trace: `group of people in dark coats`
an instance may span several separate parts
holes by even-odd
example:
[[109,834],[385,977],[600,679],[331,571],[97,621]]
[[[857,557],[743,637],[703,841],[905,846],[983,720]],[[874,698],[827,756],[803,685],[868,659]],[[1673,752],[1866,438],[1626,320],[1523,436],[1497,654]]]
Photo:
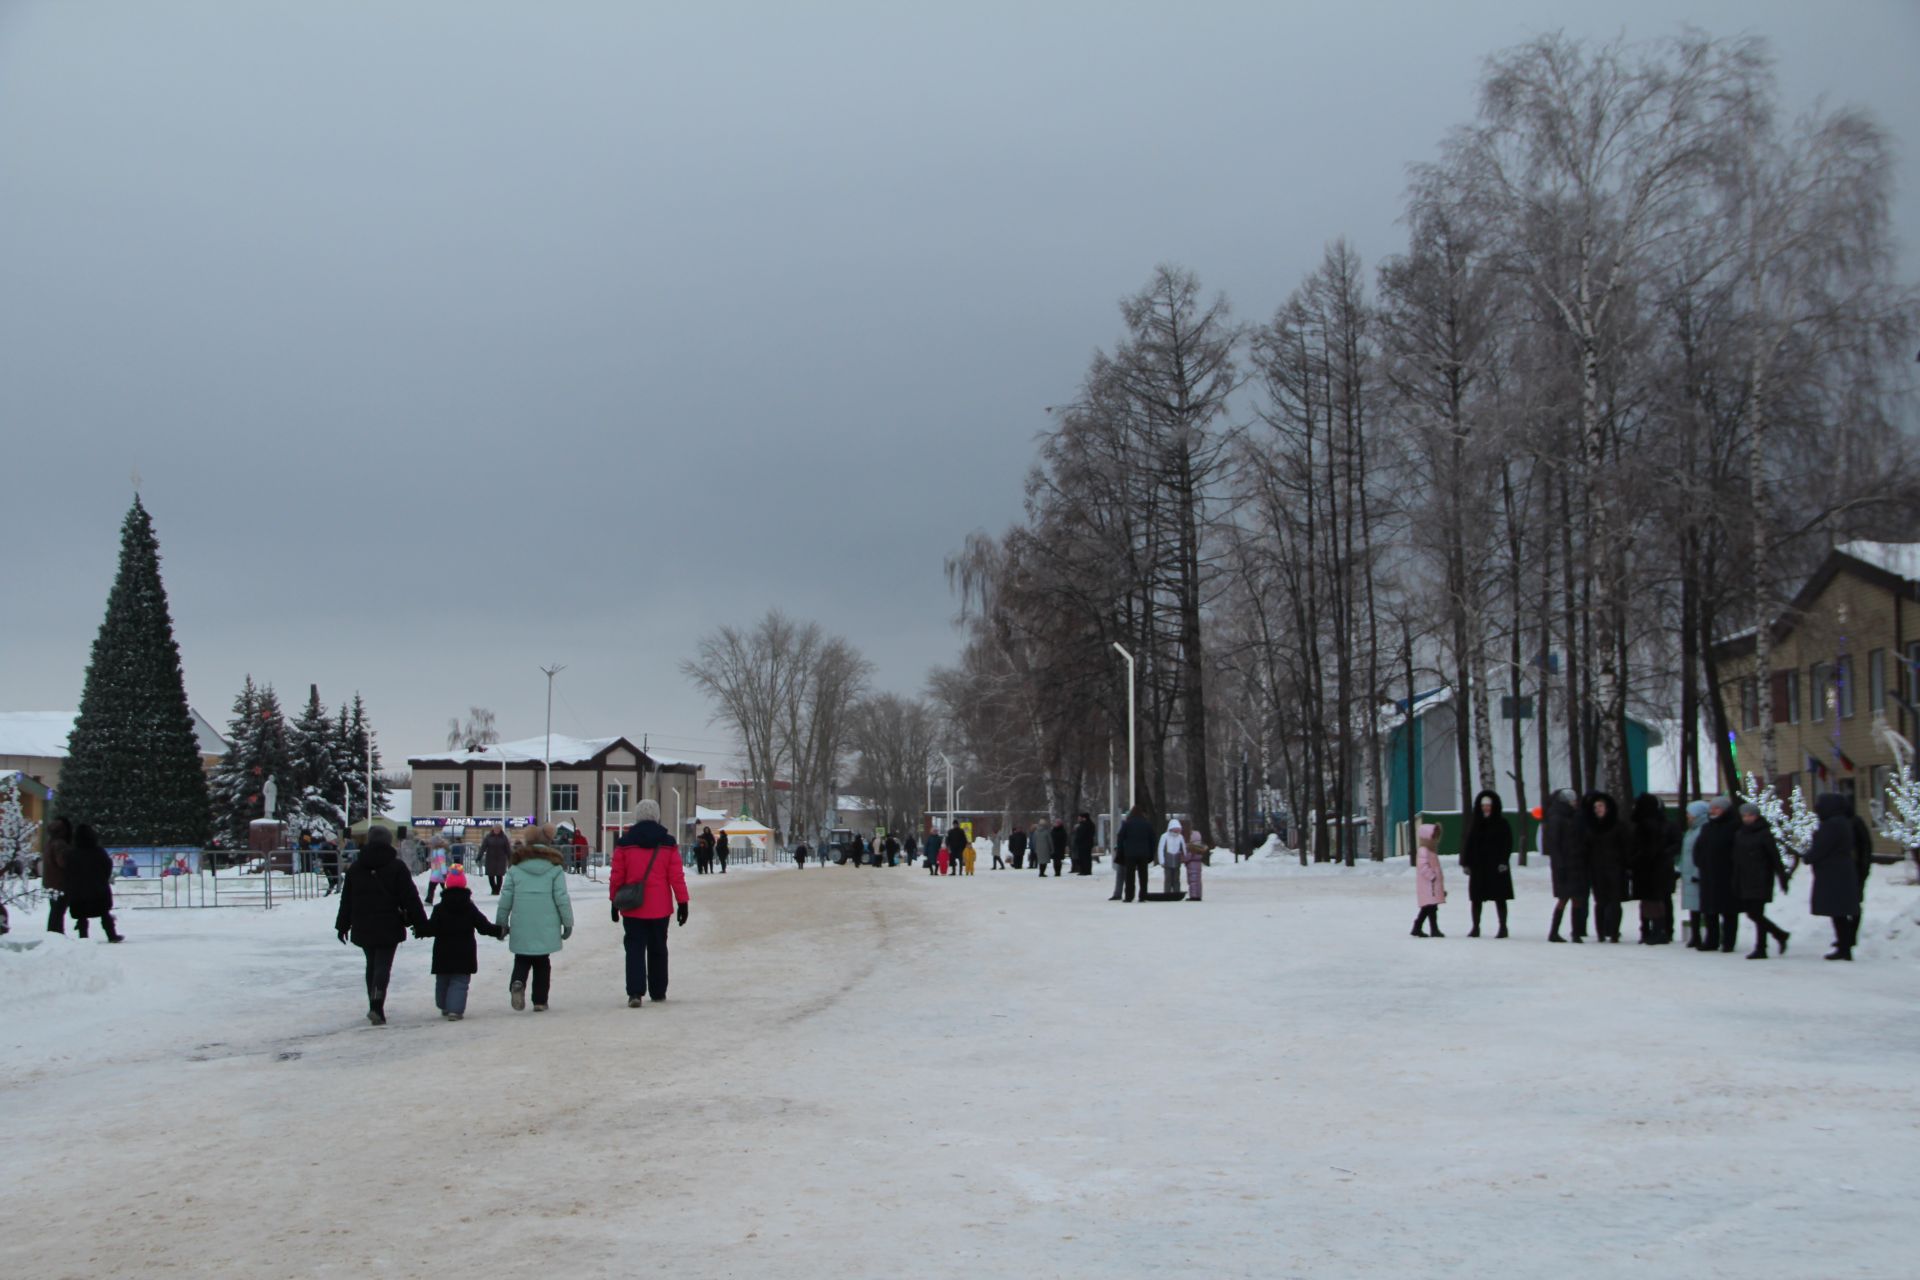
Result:
[[[1688,913],[1686,946],[1703,951],[1734,952],[1743,915],[1753,926],[1756,938],[1748,959],[1767,959],[1772,945],[1784,956],[1791,935],[1765,914],[1777,888],[1785,890],[1790,876],[1775,834],[1756,806],[1722,796],[1688,805],[1686,826],[1671,822],[1657,796],[1639,795],[1625,821],[1610,794],[1596,791],[1579,800],[1563,789],[1546,805],[1539,846],[1550,862],[1554,903],[1549,942],[1585,942],[1591,902],[1593,931],[1597,941],[1620,943],[1626,902],[1638,901],[1640,943],[1665,946],[1677,937],[1673,893],[1678,884]],[[1814,873],[1812,912],[1833,919],[1836,945],[1828,960],[1850,960],[1857,939],[1865,879],[1871,867],[1871,834],[1847,797],[1831,793],[1817,798],[1814,810],[1819,823],[1807,861]],[[1487,790],[1476,797],[1459,860],[1468,877],[1473,914],[1472,936],[1479,936],[1483,903],[1496,903],[1500,937],[1507,937],[1507,902],[1512,896],[1510,861],[1513,840],[1497,794]],[[1570,905],[1571,937],[1562,934]]]
[[710,827],[703,826],[695,841],[695,851],[696,874],[712,874],[717,863],[718,873],[726,874],[730,850],[727,834],[724,830],[716,838]]
[[[1658,798],[1646,793],[1636,799],[1630,816],[1623,814],[1612,796],[1597,790],[1576,802],[1572,790],[1556,792],[1543,817],[1539,847],[1549,860],[1555,904],[1548,941],[1584,943],[1588,932],[1590,902],[1595,940],[1617,944],[1621,942],[1626,902],[1639,903],[1639,941],[1644,945],[1665,945],[1673,940],[1672,896],[1680,833],[1670,826]],[[1561,935],[1569,905],[1572,909],[1571,937]]]

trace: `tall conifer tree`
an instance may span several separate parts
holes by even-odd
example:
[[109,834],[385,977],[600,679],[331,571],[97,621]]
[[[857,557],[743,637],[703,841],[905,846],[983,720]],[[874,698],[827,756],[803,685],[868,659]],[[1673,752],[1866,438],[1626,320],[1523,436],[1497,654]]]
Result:
[[209,796],[160,569],[158,546],[150,517],[137,495],[123,522],[119,565],[87,671],[79,710],[55,799],[55,810],[77,822],[90,822],[109,844],[202,845],[209,833]]

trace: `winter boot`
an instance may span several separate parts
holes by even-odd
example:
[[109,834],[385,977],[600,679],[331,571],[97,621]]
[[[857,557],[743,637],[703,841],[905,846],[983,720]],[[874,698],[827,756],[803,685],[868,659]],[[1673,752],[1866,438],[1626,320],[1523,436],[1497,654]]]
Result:
[[371,994],[369,1011],[367,1016],[370,1024],[377,1027],[386,1025],[386,1020],[384,1014],[384,989],[379,989]]
[[643,1007],[643,1002],[641,998],[637,997],[630,997],[627,1003],[627,1007],[636,1009]]
[[510,999],[511,1007],[518,1012],[525,1009],[525,981],[512,981],[510,985]]
[[1787,953],[1790,936],[1789,931],[1782,929],[1775,929],[1775,936],[1779,949],[1779,954],[1783,958]]
[[1503,922],[1499,927],[1495,936],[1498,939],[1505,939],[1510,936],[1508,926]]
[[1423,938],[1427,936],[1423,929],[1424,921],[1424,916],[1417,916],[1411,934],[1412,937]]

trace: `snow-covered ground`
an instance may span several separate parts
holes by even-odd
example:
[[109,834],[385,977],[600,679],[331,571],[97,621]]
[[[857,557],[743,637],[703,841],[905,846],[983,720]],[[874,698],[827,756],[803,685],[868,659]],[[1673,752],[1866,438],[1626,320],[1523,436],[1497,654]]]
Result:
[[[448,1025],[432,1014],[427,943],[402,946],[385,1030],[362,1020],[359,953],[334,941],[329,901],[258,911],[127,912],[125,947],[58,939],[0,957],[0,1120],[10,1211],[0,1237],[0,1275],[488,1276],[1385,1276],[1886,1277],[1914,1275],[1910,1198],[1920,1179],[1920,1027],[1914,1016],[1920,890],[1877,871],[1857,964],[1823,964],[1829,933],[1805,914],[1805,875],[1775,916],[1795,933],[1789,957],[1764,963],[1670,948],[1547,945],[1544,870],[1519,871],[1512,940],[1469,940],[1461,884],[1441,917],[1447,940],[1412,940],[1413,884],[1405,865],[1303,869],[1278,858],[1232,867],[1219,861],[1203,904],[1109,904],[1110,875],[1063,881],[1008,871],[938,881],[918,869],[789,869],[693,878],[693,921],[675,934],[669,1003],[628,1011],[603,887],[574,883],[581,927],[557,961],[551,1014],[508,1010],[505,947],[486,940],[467,1021]],[[12,941],[40,937],[39,921],[17,917]]]

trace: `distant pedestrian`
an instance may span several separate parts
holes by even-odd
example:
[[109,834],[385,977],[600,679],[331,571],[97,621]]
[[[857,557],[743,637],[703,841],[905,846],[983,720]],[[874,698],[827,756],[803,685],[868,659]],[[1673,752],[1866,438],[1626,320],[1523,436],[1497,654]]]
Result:
[[1738,823],[1730,797],[1721,794],[1708,801],[1708,818],[1695,842],[1694,857],[1699,879],[1699,897],[1705,936],[1699,950],[1729,953],[1736,949],[1739,914],[1733,882],[1733,845]]
[[525,1009],[527,981],[531,977],[534,1012],[547,1011],[551,980],[551,958],[571,935],[574,919],[560,852],[547,845],[528,845],[515,851],[496,911],[497,922],[506,935],[515,959],[509,986],[510,1002],[515,1010]]
[[957,821],[948,830],[945,842],[941,875],[958,874],[962,871],[964,852],[969,842],[965,831]]
[[75,935],[82,939],[89,938],[89,920],[99,918],[109,943],[122,943],[113,914],[112,882],[114,871],[113,859],[102,847],[95,831],[90,825],[83,823],[74,827],[72,843],[65,857],[66,908],[74,923]]
[[1852,961],[1861,919],[1864,887],[1854,849],[1853,815],[1849,811],[1846,798],[1834,792],[1818,796],[1813,809],[1819,821],[1806,859],[1812,871],[1811,914],[1831,918],[1834,932],[1834,948],[1824,959],[1838,961]]
[[1034,825],[1029,846],[1033,863],[1041,878],[1045,878],[1052,853],[1052,826],[1050,819]]
[[1051,829],[1050,852],[1054,874],[1056,879],[1061,877],[1063,864],[1068,852],[1069,838],[1064,822],[1056,819]]
[[491,895],[496,897],[500,894],[504,878],[508,870],[512,853],[512,844],[503,826],[495,825],[482,840],[480,852]]
[[1094,853],[1097,836],[1091,816],[1083,811],[1078,815],[1071,839],[1073,862],[1073,873],[1080,876],[1092,876]]
[[48,824],[44,851],[41,864],[42,888],[49,896],[49,912],[46,928],[49,933],[64,934],[68,906],[66,896],[66,866],[73,839],[73,824],[63,815],[55,818]]
[[[1428,823],[1418,826],[1415,871],[1418,911],[1411,936],[1445,938],[1438,925],[1438,907],[1447,901],[1443,870],[1439,859],[1438,844],[1440,829],[1437,824]],[[1425,931],[1430,924],[1431,935]]]
[[1480,938],[1483,905],[1489,902],[1494,904],[1498,920],[1497,938],[1509,938],[1508,912],[1513,893],[1511,870],[1513,835],[1498,794],[1490,789],[1477,795],[1465,830],[1459,862],[1467,877],[1471,916],[1470,938]]
[[448,865],[447,842],[443,837],[436,836],[432,843],[429,856],[428,887],[425,902],[429,907],[433,904],[436,891],[443,888],[448,874]]
[[1015,824],[1008,838],[1008,850],[1011,857],[1012,869],[1023,870],[1024,856],[1028,846],[1028,835],[1021,826]]
[[[613,918],[624,930],[626,989],[629,1008],[641,1008],[643,996],[657,1004],[665,1000],[668,987],[668,919],[675,916],[683,927],[688,917],[690,896],[684,873],[684,865],[670,833],[659,822],[658,802],[643,799],[636,807],[636,822],[618,837],[610,866],[609,883]],[[638,885],[633,906],[622,906],[622,888]]]
[[1552,888],[1555,899],[1549,941],[1555,943],[1567,942],[1560,932],[1564,914],[1571,903],[1572,909],[1571,942],[1583,944],[1587,933],[1591,879],[1573,791],[1564,789],[1555,793],[1548,806],[1540,831],[1540,848],[1550,862]]
[[375,1026],[385,1026],[384,1002],[397,946],[405,940],[408,929],[423,930],[428,922],[411,875],[399,860],[389,831],[384,826],[372,825],[364,847],[346,871],[334,928],[341,942],[359,946],[365,954],[365,982],[369,1005],[367,1018]]
[[1631,833],[1612,797],[1604,792],[1594,791],[1583,802],[1582,833],[1594,901],[1595,935],[1599,941],[1619,944],[1623,916],[1623,904],[1627,896],[1627,868],[1631,853]]
[[964,874],[968,876],[974,875],[977,857],[977,851],[973,841],[968,841],[964,848],[962,856],[963,862]]
[[585,874],[590,853],[590,842],[583,829],[576,826],[572,834],[571,845],[574,864],[575,874]]
[[803,841],[796,845],[794,852],[794,858],[797,869],[804,869],[805,863],[810,851],[808,845]]
[[1768,942],[1770,938],[1778,943],[1781,955],[1785,956],[1790,934],[1767,917],[1764,907],[1772,901],[1776,881],[1784,888],[1786,875],[1775,836],[1755,805],[1749,802],[1739,806],[1740,820],[1733,837],[1733,884],[1738,908],[1754,924],[1756,935],[1754,950],[1746,957],[1751,960],[1768,958]]
[[719,834],[715,846],[715,858],[717,862],[720,874],[726,874],[730,855],[730,847],[728,835],[724,829]]
[[1668,822],[1664,807],[1656,796],[1644,793],[1635,799],[1632,813],[1629,876],[1631,893],[1640,905],[1640,942],[1644,945],[1666,945],[1674,937],[1672,897],[1681,833]]
[[1709,808],[1705,801],[1695,799],[1686,806],[1687,828],[1682,838],[1678,863],[1681,906],[1687,913],[1688,949],[1698,949],[1702,945],[1704,936],[1700,906],[1700,879],[1695,854],[1697,842],[1708,818]]
[[710,828],[703,826],[696,839],[695,849],[696,859],[696,874],[704,875],[711,873],[714,851],[714,837]]
[[991,840],[992,858],[991,869],[1006,869],[1006,861],[1001,851],[1006,842],[998,839]]
[[1197,902],[1202,901],[1202,879],[1208,847],[1203,833],[1196,828],[1188,833],[1184,858],[1189,900]]
[[1187,846],[1182,822],[1177,818],[1171,818],[1158,846],[1158,860],[1162,870],[1162,893],[1170,897],[1179,891],[1179,871],[1184,865]]
[[441,900],[428,918],[420,936],[433,938],[432,973],[435,979],[435,1006],[449,1022],[463,1019],[472,976],[477,972],[477,934],[500,939],[502,930],[482,912],[474,902],[463,867],[457,865],[449,869],[444,881]]
[[1156,850],[1156,836],[1150,821],[1141,807],[1136,804],[1122,823],[1115,840],[1116,888],[1114,898],[1128,903],[1147,900],[1149,870]]

